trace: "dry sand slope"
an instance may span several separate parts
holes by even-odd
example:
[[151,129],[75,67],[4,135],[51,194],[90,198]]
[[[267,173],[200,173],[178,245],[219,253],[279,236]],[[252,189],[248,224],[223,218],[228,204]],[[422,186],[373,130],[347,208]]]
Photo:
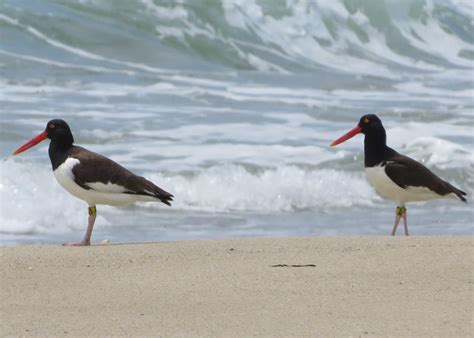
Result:
[[467,336],[473,334],[473,237],[367,237],[247,239],[97,246],[85,248],[68,248],[57,246],[24,246],[0,248],[1,295],[0,299],[1,335],[84,335],[241,336],[393,335],[400,336]]

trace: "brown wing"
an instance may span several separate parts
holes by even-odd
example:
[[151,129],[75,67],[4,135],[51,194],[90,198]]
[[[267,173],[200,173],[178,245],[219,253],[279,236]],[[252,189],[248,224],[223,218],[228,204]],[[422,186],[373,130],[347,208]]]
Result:
[[[78,159],[81,164],[73,167],[72,171],[74,175],[74,179],[76,183],[85,189],[92,189],[97,190],[101,188],[91,188],[90,183],[95,183],[99,182],[104,184],[111,183],[123,189],[120,193],[143,195],[155,197],[164,203],[171,206],[170,202],[172,201],[173,195],[165,191],[143,177],[137,175],[108,158],[96,153],[87,150],[81,147],[75,146],[68,151],[68,156]],[[118,192],[117,187],[109,191],[106,186],[102,192]]]
[[466,193],[458,189],[449,183],[443,180],[430,171],[429,169],[420,163],[404,155],[397,154],[388,161],[386,162],[385,171],[389,178],[399,186],[405,188],[408,186],[421,187],[425,187],[442,196],[452,193],[456,194],[462,201],[467,201],[464,197]]

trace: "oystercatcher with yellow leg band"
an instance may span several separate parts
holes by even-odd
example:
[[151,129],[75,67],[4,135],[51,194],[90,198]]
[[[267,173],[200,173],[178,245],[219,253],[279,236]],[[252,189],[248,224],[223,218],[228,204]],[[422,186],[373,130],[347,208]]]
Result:
[[365,135],[364,145],[365,169],[368,180],[379,194],[384,197],[398,202],[394,226],[391,234],[395,235],[400,219],[404,220],[405,235],[409,235],[408,231],[406,202],[421,201],[450,197],[454,197],[466,203],[465,193],[437,176],[421,163],[398,153],[386,145],[386,133],[381,121],[375,114],[362,116],[357,126],[333,142],[331,146],[337,145],[361,133]]
[[17,149],[13,154],[16,155],[34,146],[47,138],[51,140],[49,147],[49,154],[54,175],[61,186],[72,195],[85,201],[89,207],[89,213],[87,230],[83,240],[77,243],[65,243],[64,245],[84,246],[89,245],[97,213],[96,204],[102,204],[116,206],[123,206],[138,201],[150,201],[161,202],[170,206],[174,196],[160,188],[150,181],[133,173],[110,159],[81,147],[75,145],[72,133],[67,123],[63,120],[56,119],[48,122],[45,130],[41,133]]

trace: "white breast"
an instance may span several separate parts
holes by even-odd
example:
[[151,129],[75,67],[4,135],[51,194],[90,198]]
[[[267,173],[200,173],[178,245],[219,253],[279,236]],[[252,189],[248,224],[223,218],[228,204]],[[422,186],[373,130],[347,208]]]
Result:
[[74,196],[84,200],[86,200],[82,197],[85,190],[74,182],[74,175],[72,171],[73,167],[79,164],[81,162],[77,159],[73,158],[69,158],[57,168],[53,172],[54,175],[59,184],[67,191]]

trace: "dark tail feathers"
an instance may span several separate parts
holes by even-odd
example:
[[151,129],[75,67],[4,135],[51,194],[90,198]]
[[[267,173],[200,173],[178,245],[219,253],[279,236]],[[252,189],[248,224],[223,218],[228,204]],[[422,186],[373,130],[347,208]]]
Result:
[[457,188],[455,192],[454,192],[459,199],[464,202],[467,202],[466,198],[464,196],[468,195],[465,192],[458,189]]
[[158,199],[163,203],[169,206],[170,206],[174,196],[157,186],[152,182],[143,178],[142,177],[145,186],[141,193],[145,195],[152,196]]
[[466,198],[464,196],[468,195],[463,191],[459,189],[448,183],[449,187],[451,191],[450,192],[455,194],[461,201],[466,202],[467,202]]
[[160,200],[163,203],[169,206],[171,206],[171,202],[173,201],[173,195],[160,188],[156,186],[155,186],[153,190],[154,196]]

